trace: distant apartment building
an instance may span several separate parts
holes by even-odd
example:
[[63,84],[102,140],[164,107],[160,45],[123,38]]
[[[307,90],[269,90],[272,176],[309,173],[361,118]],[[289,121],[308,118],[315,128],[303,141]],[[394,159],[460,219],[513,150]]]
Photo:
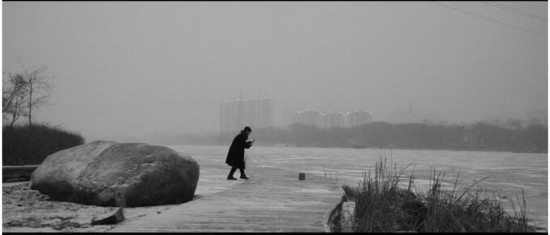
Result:
[[352,111],[354,112],[350,112],[346,113],[345,117],[346,121],[346,125],[347,127],[351,127],[363,125],[371,122],[372,120],[372,116],[370,112],[366,111]]
[[300,123],[306,125],[315,126],[319,128],[351,127],[362,125],[366,124],[372,121],[372,116],[370,112],[364,111],[341,112],[337,112],[323,113],[318,111],[312,110],[305,110],[296,112],[292,116],[292,123]]
[[246,126],[250,126],[253,130],[259,128],[265,128],[273,125],[273,101],[268,98],[243,98],[241,97],[236,99],[225,100],[220,103],[220,131],[222,134],[227,133],[232,133],[237,132]]
[[318,111],[312,110],[302,110],[304,111],[299,111],[295,113],[292,117],[293,123],[301,123],[301,124],[313,126],[320,127],[324,124],[322,113]]
[[328,113],[323,115],[324,119],[324,127],[327,128],[344,127],[345,125],[345,114],[336,112],[331,112],[333,113]]

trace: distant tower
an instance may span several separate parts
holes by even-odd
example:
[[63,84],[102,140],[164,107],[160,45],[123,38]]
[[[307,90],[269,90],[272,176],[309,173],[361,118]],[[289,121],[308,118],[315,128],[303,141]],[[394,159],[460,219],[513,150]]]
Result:
[[412,114],[412,102],[409,98],[409,114]]
[[240,130],[245,126],[250,126],[252,129],[257,128],[266,128],[273,125],[273,100],[265,97],[257,98],[250,98],[244,97],[242,93],[239,97],[227,100],[223,100],[220,104],[220,134],[232,133]]

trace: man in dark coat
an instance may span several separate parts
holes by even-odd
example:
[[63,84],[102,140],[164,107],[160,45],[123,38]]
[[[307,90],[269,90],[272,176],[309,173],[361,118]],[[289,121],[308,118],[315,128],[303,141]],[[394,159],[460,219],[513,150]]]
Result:
[[233,176],[234,172],[238,169],[240,170],[240,179],[249,179],[244,172],[245,167],[244,156],[245,148],[247,149],[251,147],[254,140],[248,141],[248,137],[251,132],[251,128],[247,126],[235,137],[230,147],[226,160],[227,164],[232,167],[229,174],[227,178],[229,180],[237,180]]

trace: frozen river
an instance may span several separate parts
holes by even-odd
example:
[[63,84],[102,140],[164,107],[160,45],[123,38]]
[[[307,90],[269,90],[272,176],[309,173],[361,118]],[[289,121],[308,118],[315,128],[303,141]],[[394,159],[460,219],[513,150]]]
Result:
[[[490,177],[479,184],[492,195],[507,196],[521,195],[521,190],[524,189],[528,209],[536,225],[542,227],[548,228],[548,154],[497,152],[453,151],[439,150],[405,150],[371,149],[319,148],[273,147],[254,146],[246,152],[247,163],[263,167],[275,167],[295,171],[321,175],[338,179],[339,184],[357,185],[362,178],[363,172],[374,169],[374,164],[382,157],[392,158],[393,162],[398,164],[398,168],[413,164],[406,171],[411,172],[414,168],[414,175],[418,183],[427,182],[432,168],[446,173],[445,181],[452,183],[460,171],[461,186],[470,186],[475,180]],[[172,145],[167,146],[179,152],[198,158],[206,157],[219,158],[220,164],[224,165],[228,146],[194,146]]]

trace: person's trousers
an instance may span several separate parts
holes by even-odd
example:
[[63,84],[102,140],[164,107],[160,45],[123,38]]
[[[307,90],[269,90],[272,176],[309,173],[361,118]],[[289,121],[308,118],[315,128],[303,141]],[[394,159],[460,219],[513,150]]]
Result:
[[234,172],[238,169],[240,170],[241,177],[242,176],[246,175],[245,174],[243,169],[242,168],[232,167],[232,169],[230,171],[229,176],[233,176]]

